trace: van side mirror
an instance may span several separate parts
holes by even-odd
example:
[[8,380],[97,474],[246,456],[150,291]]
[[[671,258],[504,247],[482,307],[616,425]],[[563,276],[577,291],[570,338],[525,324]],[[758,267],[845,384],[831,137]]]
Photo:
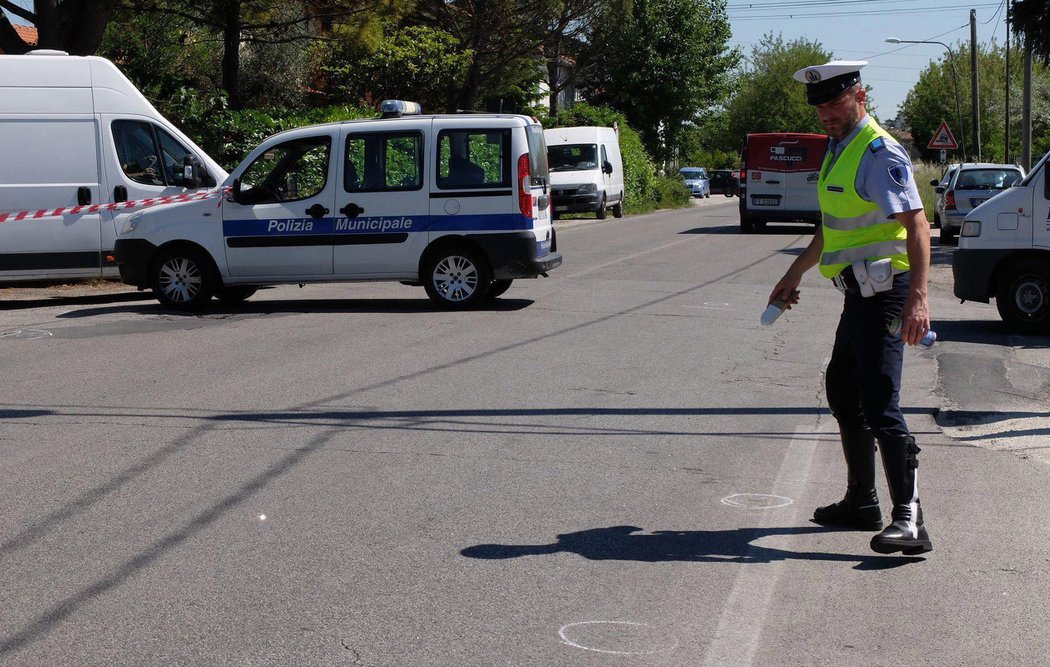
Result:
[[183,167],[181,173],[176,175],[175,182],[188,189],[196,189],[201,187],[202,181],[201,173],[202,167],[199,161],[194,156],[187,154],[183,160]]
[[604,161],[602,165],[602,169],[603,173],[608,174],[613,174],[613,168],[612,164],[608,161]]
[[230,189],[230,196],[235,203],[242,204],[246,203],[242,195],[241,184],[240,179],[235,179],[232,183]]
[[935,179],[934,179],[930,181],[930,185],[935,187],[939,185],[939,181]]

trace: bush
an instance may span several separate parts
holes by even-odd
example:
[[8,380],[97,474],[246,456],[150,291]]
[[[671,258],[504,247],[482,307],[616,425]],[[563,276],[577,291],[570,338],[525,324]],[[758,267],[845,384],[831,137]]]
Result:
[[675,176],[659,176],[656,180],[654,203],[656,208],[680,208],[689,206],[691,202],[691,191],[685,184],[682,178]]
[[227,171],[232,170],[265,138],[282,131],[315,124],[359,118],[373,118],[379,115],[371,107],[352,107],[342,106],[324,107],[295,112],[284,109],[231,111],[224,95],[200,96],[188,89],[182,87],[171,99],[154,102],[159,110]]

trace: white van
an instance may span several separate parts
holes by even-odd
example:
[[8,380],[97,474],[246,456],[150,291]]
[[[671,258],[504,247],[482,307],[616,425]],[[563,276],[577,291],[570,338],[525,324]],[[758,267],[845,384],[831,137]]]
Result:
[[624,174],[617,130],[609,127],[568,127],[545,130],[555,218],[561,213],[594,212],[598,219],[605,219],[607,209],[611,209],[615,218],[623,216],[624,188]]
[[0,282],[47,279],[116,277],[117,269],[112,252],[117,230],[129,212],[94,208],[73,208],[189,193],[214,186],[228,175],[212,159],[156,111],[150,103],[112,63],[102,58],[70,56],[58,51],[36,51],[26,55],[0,55]]
[[973,209],[962,223],[957,250],[953,254],[954,293],[959,299],[987,302],[994,296],[999,313],[1004,321],[1021,331],[1050,333],[1050,180],[1047,176],[1049,152],[1023,180]]
[[222,185],[229,191],[221,198],[146,209],[131,215],[114,246],[123,281],[142,289],[151,288],[162,305],[196,308],[215,296],[226,303],[244,300],[260,285],[316,282],[393,280],[424,287],[430,299],[446,308],[464,308],[504,293],[515,279],[542,276],[562,262],[549,212],[548,173],[542,125],[522,115],[484,114],[421,115],[417,104],[388,99],[382,106],[384,117],[308,126],[272,136],[251,152]]
[[806,222],[821,225],[822,217],[819,205],[817,184],[828,144],[828,137],[820,134],[792,133],[753,133],[747,135],[742,152],[739,207],[741,233],[750,233],[764,229],[767,222]]

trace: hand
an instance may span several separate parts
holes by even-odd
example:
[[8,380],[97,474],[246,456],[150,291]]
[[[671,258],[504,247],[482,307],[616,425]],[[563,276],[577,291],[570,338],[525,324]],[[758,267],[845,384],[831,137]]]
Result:
[[780,300],[785,303],[785,310],[790,310],[792,305],[798,303],[798,297],[797,288],[801,281],[789,271],[781,279],[773,289],[769,296],[767,305],[775,301]]
[[913,346],[918,345],[923,336],[930,330],[930,324],[928,306],[926,295],[920,292],[911,292],[908,297],[903,307],[901,314],[902,329],[901,334],[903,342]]

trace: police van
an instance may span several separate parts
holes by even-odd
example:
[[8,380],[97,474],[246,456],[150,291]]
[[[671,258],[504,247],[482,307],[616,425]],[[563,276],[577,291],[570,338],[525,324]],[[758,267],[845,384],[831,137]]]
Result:
[[820,224],[822,219],[817,195],[819,174],[828,145],[828,137],[820,134],[792,133],[755,133],[747,135],[742,152],[739,207],[741,233],[750,233],[764,229],[767,222],[804,222]]
[[418,104],[391,99],[382,103],[383,117],[310,126],[280,133],[262,142],[228,177],[218,198],[142,210],[129,218],[114,247],[123,282],[152,291],[161,304],[182,308],[197,307],[214,297],[229,303],[247,299],[260,286],[287,283],[391,280],[424,287],[431,300],[446,308],[465,308],[504,293],[515,279],[541,276],[562,263],[551,219],[546,148],[541,124],[528,116],[500,114],[421,115]]

